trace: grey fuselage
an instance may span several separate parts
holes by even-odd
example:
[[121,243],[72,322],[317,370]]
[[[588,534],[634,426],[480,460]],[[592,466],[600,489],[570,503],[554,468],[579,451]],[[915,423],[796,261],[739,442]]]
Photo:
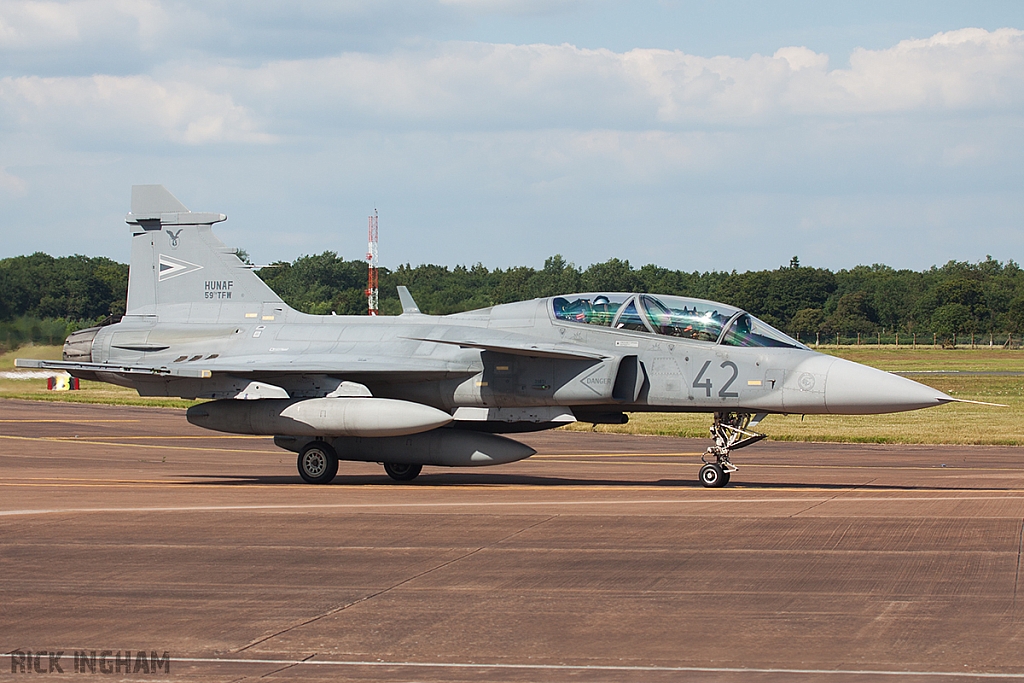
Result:
[[460,408],[488,409],[493,426],[550,422],[559,407],[569,408],[577,419],[599,421],[623,411],[790,413],[882,413],[936,405],[939,393],[903,378],[802,348],[746,347],[559,320],[554,315],[551,297],[445,316],[410,314],[392,317],[306,315],[280,304],[258,306],[239,324],[235,305],[228,305],[231,320],[219,321],[214,306],[203,306],[201,319],[162,324],[145,315],[97,330],[88,352],[93,363],[210,371],[210,377],[135,375],[100,372],[94,378],[136,388],[141,395],[195,398],[236,398],[248,389],[247,399],[328,396],[340,379],[365,385],[374,396],[414,401],[454,414]]
[[298,452],[298,473],[309,483],[329,483],[341,458],[384,463],[390,477],[407,481],[424,465],[477,466],[512,462],[532,455],[531,447],[496,434],[553,428],[574,421],[621,423],[633,411],[713,412],[711,456],[716,460],[700,470],[704,486],[722,486],[735,469],[728,452],[764,437],[747,429],[768,413],[839,414],[883,413],[937,406],[955,399],[893,374],[818,353],[745,312],[722,303],[667,295],[595,292],[537,299],[445,316],[422,315],[408,290],[399,286],[402,316],[314,316],[293,310],[212,233],[212,225],[226,219],[223,214],[192,212],[160,185],[133,186],[130,212],[126,217],[132,244],[126,313],[119,323],[75,332],[66,341],[62,361],[17,359],[16,366],[68,371],[74,376],[132,387],[142,395],[210,399],[187,410],[190,423],[220,432],[273,435],[278,446]]

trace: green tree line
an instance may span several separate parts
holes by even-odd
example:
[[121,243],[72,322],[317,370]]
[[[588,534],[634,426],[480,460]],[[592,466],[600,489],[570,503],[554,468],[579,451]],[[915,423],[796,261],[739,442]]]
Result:
[[[1024,333],[1024,271],[1013,260],[1001,262],[990,257],[978,263],[954,261],[922,271],[899,270],[880,264],[836,271],[802,266],[795,257],[785,266],[772,270],[737,272],[687,272],[650,265],[634,268],[628,261],[614,258],[582,268],[557,255],[548,258],[542,268],[520,267],[489,269],[480,264],[470,266],[406,265],[380,271],[380,313],[391,316],[401,311],[395,287],[408,285],[424,313],[446,314],[531,298],[584,291],[647,292],[699,297],[735,305],[792,334],[828,337],[903,333],[950,338],[955,335]],[[0,260],[0,343],[9,347],[97,322],[124,313],[128,266],[102,257],[73,256],[56,258],[38,253]],[[366,261],[347,260],[329,251],[262,268],[256,273],[290,305],[308,313],[366,314]]]
[[111,316],[120,316],[125,312],[128,266],[104,257],[88,257],[79,255],[57,258],[38,252],[31,255],[0,259],[0,350],[15,348],[27,342],[59,344],[71,331],[99,323]]
[[[479,264],[473,266],[405,265],[380,271],[380,313],[390,315],[400,313],[396,285],[408,285],[423,312],[445,314],[531,298],[583,291],[649,292],[705,298],[735,305],[786,331],[804,338],[904,333],[936,336],[947,340],[955,335],[1024,333],[1024,271],[1013,261],[1000,262],[989,257],[977,263],[955,261],[923,271],[899,270],[879,264],[836,271],[802,266],[795,256],[788,265],[772,270],[737,272],[687,272],[650,265],[634,268],[628,261],[615,258],[582,269],[556,254],[546,260],[543,268],[519,267],[491,270]],[[344,260],[331,251],[262,269],[259,275],[290,304],[309,313],[365,314],[366,262]]]

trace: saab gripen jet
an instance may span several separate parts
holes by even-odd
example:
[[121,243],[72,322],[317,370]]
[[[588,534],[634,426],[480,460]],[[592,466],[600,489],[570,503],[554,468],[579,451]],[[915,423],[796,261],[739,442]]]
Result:
[[536,451],[502,434],[549,429],[577,421],[620,425],[631,411],[711,413],[711,438],[698,479],[706,487],[724,487],[736,471],[731,452],[765,437],[753,429],[768,414],[878,414],[937,406],[957,399],[903,377],[816,352],[746,312],[725,304],[692,298],[640,293],[590,292],[542,298],[443,316],[422,314],[406,287],[398,288],[404,312],[396,317],[309,315],[292,309],[212,233],[212,225],[227,219],[224,214],[191,212],[161,185],[133,186],[128,222],[132,243],[126,314],[117,323],[78,331],[66,338],[62,361],[17,360],[17,366],[69,371],[75,377],[132,387],[141,395],[209,399],[188,409],[189,423],[220,432],[273,436],[277,446],[296,453],[300,478],[311,484],[328,484],[336,475],[339,460],[378,462],[393,480],[412,481],[424,466],[466,467],[502,464],[527,458]]

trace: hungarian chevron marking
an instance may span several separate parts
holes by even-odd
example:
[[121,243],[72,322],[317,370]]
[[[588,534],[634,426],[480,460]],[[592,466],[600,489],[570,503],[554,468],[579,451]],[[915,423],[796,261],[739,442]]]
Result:
[[199,270],[204,266],[174,258],[160,253],[158,260],[158,281],[162,281]]

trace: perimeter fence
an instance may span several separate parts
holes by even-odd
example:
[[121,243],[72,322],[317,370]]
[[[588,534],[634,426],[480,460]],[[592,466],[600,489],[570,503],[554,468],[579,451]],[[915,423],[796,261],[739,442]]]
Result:
[[901,348],[987,348],[1020,349],[1024,339],[1024,335],[1009,333],[961,334],[955,335],[951,338],[932,333],[909,333],[903,332],[885,334],[878,332],[873,334],[846,335],[838,334],[793,334],[794,338],[811,347],[838,347],[867,346]]

